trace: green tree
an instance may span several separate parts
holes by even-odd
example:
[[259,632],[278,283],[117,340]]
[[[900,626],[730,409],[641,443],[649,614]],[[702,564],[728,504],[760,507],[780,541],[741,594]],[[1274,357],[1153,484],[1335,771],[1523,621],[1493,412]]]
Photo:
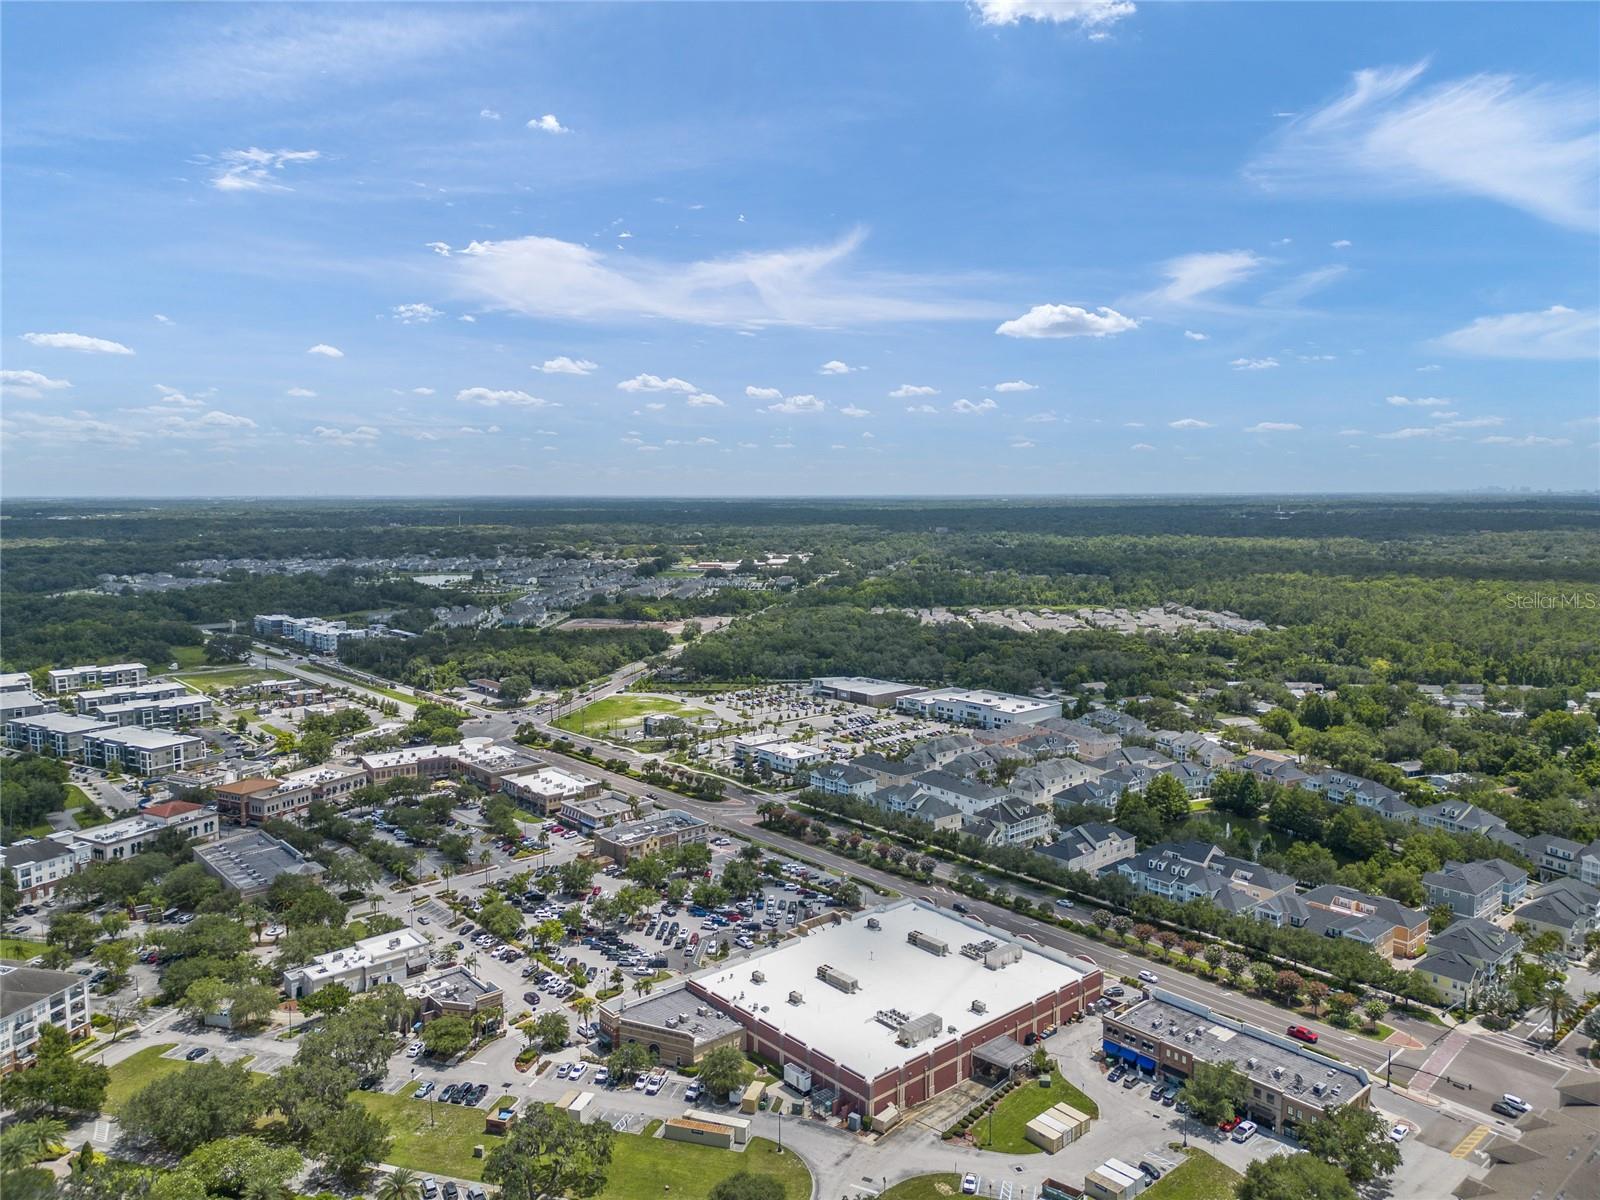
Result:
[[53,947],[60,947],[74,959],[89,952],[100,935],[99,925],[85,914],[68,910],[61,910],[52,915],[46,936],[47,944]]
[[580,1200],[596,1195],[604,1188],[612,1156],[614,1132],[610,1125],[599,1121],[585,1126],[569,1113],[544,1103],[533,1106],[519,1118],[507,1138],[490,1153],[484,1168],[484,1178],[501,1186],[502,1200],[539,1200],[548,1195]]
[[718,1182],[710,1191],[708,1200],[786,1200],[786,1190],[782,1181],[774,1175],[753,1173],[747,1170],[741,1170]]
[[472,1041],[473,1033],[471,1023],[463,1017],[448,1015],[436,1019],[425,1026],[421,1033],[421,1040],[430,1055],[437,1058],[450,1059],[466,1050]]
[[263,1025],[268,1021],[280,1002],[280,991],[275,987],[261,984],[247,983],[233,986],[230,995],[230,1020],[233,1027],[246,1029]]
[[297,749],[303,760],[311,764],[323,763],[331,756],[333,749],[333,738],[327,732],[313,731],[302,734],[298,741]]
[[334,1178],[347,1188],[356,1189],[362,1183],[372,1165],[382,1160],[393,1144],[386,1120],[357,1101],[349,1101],[331,1119],[323,1122],[313,1136],[310,1149],[312,1154]]
[[1213,1125],[1231,1118],[1242,1110],[1247,1086],[1246,1079],[1236,1068],[1232,1059],[1213,1064],[1197,1060],[1194,1064],[1194,1074],[1183,1085],[1182,1096],[1197,1119],[1204,1123]]
[[214,1060],[156,1078],[129,1099],[118,1116],[123,1129],[134,1136],[155,1142],[171,1154],[184,1155],[209,1142],[248,1131],[264,1108],[264,1101],[247,1068],[239,1062],[227,1063]]
[[523,926],[523,917],[519,911],[507,902],[497,899],[484,904],[479,914],[478,921],[483,930],[507,942],[521,934]]
[[340,1012],[351,1002],[352,994],[346,985],[336,982],[325,985],[309,995],[299,999],[297,1003],[301,1011],[315,1015],[326,1015]]
[[1344,1105],[1337,1108],[1325,1110],[1323,1115],[1300,1126],[1296,1132],[1301,1145],[1309,1154],[1341,1170],[1352,1184],[1361,1185],[1391,1174],[1400,1165],[1401,1157],[1399,1148],[1388,1136],[1390,1126],[1386,1117],[1375,1109],[1353,1105]]
[[553,1052],[567,1046],[570,1034],[569,1023],[564,1015],[554,1010],[541,1013],[533,1022],[533,1035],[543,1050]]
[[374,1200],[421,1200],[421,1179],[409,1168],[399,1167],[381,1177],[374,1191]]
[[120,910],[112,910],[104,915],[100,920],[100,930],[102,935],[107,938],[117,938],[128,929],[130,922],[126,913]]
[[6,1106],[29,1110],[42,1109],[52,1114],[97,1112],[102,1108],[110,1077],[107,1068],[97,1063],[78,1060],[71,1055],[72,1042],[69,1033],[61,1027],[47,1023],[40,1028],[35,1048],[35,1065],[29,1069],[12,1073],[4,1079],[3,1101]]
[[219,1012],[231,995],[234,985],[229,981],[212,976],[196,980],[187,986],[178,1004],[181,1010],[192,1019],[201,1020],[208,1016]]
[[501,678],[499,682],[499,689],[500,699],[508,705],[513,705],[523,700],[532,691],[532,682],[527,675],[519,673],[512,673]]
[[1356,1190],[1339,1169],[1307,1154],[1284,1154],[1254,1161],[1248,1166],[1235,1195],[1235,1200],[1356,1200]]
[[134,945],[124,938],[98,943],[90,955],[97,966],[108,973],[101,986],[102,990],[108,993],[119,989],[126,984],[136,956]]
[[574,859],[560,865],[557,869],[557,875],[560,891],[567,896],[579,896],[589,892],[595,870],[592,860]]
[[712,1050],[701,1060],[698,1078],[710,1095],[720,1100],[733,1089],[742,1086],[749,1067],[748,1060],[737,1046],[723,1046]]
[[1152,807],[1163,824],[1169,828],[1177,826],[1188,818],[1190,810],[1189,796],[1182,783],[1172,774],[1160,774],[1144,788],[1144,798]]
[[64,1122],[49,1117],[15,1124],[0,1133],[0,1167],[8,1171],[29,1166],[53,1154],[65,1139],[67,1128]]
[[220,1139],[201,1146],[187,1156],[180,1165],[180,1169],[197,1177],[209,1192],[249,1200],[265,1195],[274,1197],[301,1169],[304,1161],[297,1149],[274,1147],[257,1137],[245,1135]]
[[616,1047],[608,1057],[606,1063],[610,1076],[620,1083],[626,1083],[649,1071],[654,1064],[652,1057],[644,1044],[636,1042],[624,1042]]

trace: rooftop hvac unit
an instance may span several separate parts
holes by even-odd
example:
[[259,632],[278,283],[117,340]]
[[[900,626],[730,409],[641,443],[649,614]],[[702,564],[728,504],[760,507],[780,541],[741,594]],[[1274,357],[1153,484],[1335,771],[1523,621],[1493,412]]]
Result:
[[866,928],[870,930],[881,930],[881,921],[876,917],[869,917],[866,922]]
[[901,1024],[897,1032],[897,1040],[901,1046],[914,1046],[938,1034],[945,1023],[939,1014],[930,1012],[908,1020]]
[[976,1014],[985,1014],[987,1011],[987,1006],[985,1002],[981,1000],[973,1000],[970,1006],[970,1010]]
[[763,983],[767,980],[764,972],[757,970],[752,972],[751,978],[752,982],[758,984]]
[[1284,1074],[1284,1069],[1281,1067],[1274,1067],[1272,1070],[1272,1077],[1276,1080],[1281,1079]]
[[917,929],[907,933],[907,942],[936,956],[946,956],[949,952],[949,946],[945,941],[923,933]]
[[1246,1070],[1253,1070],[1258,1066],[1259,1062],[1257,1058],[1252,1056],[1247,1059]]
[[1008,965],[1021,961],[1022,957],[1022,948],[1015,944],[1006,944],[987,951],[984,955],[983,961],[986,968],[992,970],[998,970]]
[[817,968],[817,978],[846,993],[854,993],[859,990],[859,981],[854,977],[827,964],[823,964]]
[[788,995],[788,1003],[798,1006],[804,1003],[802,994],[798,991],[791,990]]

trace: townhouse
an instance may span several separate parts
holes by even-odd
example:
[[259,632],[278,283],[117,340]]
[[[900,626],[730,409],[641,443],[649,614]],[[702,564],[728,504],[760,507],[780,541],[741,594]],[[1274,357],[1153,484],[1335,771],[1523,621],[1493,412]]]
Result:
[[1218,846],[1198,840],[1154,846],[1116,864],[1115,871],[1129,879],[1137,891],[1181,901],[1206,898],[1230,913],[1253,913],[1266,901],[1294,890],[1294,877],[1227,854]]
[[1025,801],[1008,796],[991,804],[968,817],[963,824],[963,831],[987,845],[1002,846],[1031,844],[1047,837],[1054,819],[1049,810],[1036,807]]
[[949,804],[965,815],[972,815],[1007,797],[1004,790],[936,769],[919,774],[912,781],[919,790]]
[[11,871],[21,897],[25,903],[50,898],[60,883],[73,874],[78,867],[77,857],[70,846],[51,838],[43,838],[18,842],[0,849],[0,865]]
[[1303,785],[1320,793],[1333,802],[1353,805],[1376,813],[1383,818],[1414,824],[1418,822],[1418,810],[1397,791],[1375,781],[1340,771],[1328,771],[1310,776]]
[[1431,983],[1448,1005],[1473,1004],[1483,987],[1512,965],[1524,944],[1519,936],[1489,921],[1478,918],[1461,918],[1430,940],[1427,952],[1413,967],[1417,975]]
[[1525,853],[1534,864],[1540,879],[1553,879],[1567,877],[1583,878],[1584,858],[1588,855],[1600,868],[1600,838],[1587,847],[1570,839],[1553,835],[1541,834],[1526,838]]
[[1069,870],[1096,873],[1134,856],[1137,851],[1136,840],[1132,835],[1112,824],[1104,822],[1086,822],[1065,829],[1054,843],[1036,848],[1036,852],[1055,861]]
[[847,796],[857,799],[864,799],[877,789],[879,782],[873,774],[852,763],[839,764],[824,764],[812,767],[809,774],[809,786],[826,794],[837,796]]
[[1543,885],[1535,897],[1514,911],[1514,922],[1525,924],[1533,934],[1549,931],[1558,935],[1567,954],[1576,957],[1584,954],[1588,937],[1600,929],[1600,889],[1571,878],[1564,878]]
[[1276,782],[1284,786],[1304,786],[1311,778],[1310,774],[1299,767],[1291,756],[1271,751],[1255,751],[1244,754],[1229,766],[1231,770],[1246,771],[1254,775],[1262,782]]
[[1323,936],[1344,938],[1359,942],[1388,958],[1410,958],[1420,953],[1428,937],[1429,919],[1426,912],[1405,906],[1387,897],[1365,893],[1342,885],[1326,884],[1300,894],[1291,891],[1270,898],[1257,908],[1256,916],[1276,926],[1305,929]]
[[1446,904],[1456,915],[1471,918],[1489,918],[1502,912],[1505,881],[1501,874],[1478,863],[1446,862],[1440,870],[1427,873],[1422,879],[1430,907]]
[[960,830],[966,815],[960,809],[920,789],[914,782],[882,787],[869,796],[869,803],[883,811],[909,817],[924,822],[938,831]]

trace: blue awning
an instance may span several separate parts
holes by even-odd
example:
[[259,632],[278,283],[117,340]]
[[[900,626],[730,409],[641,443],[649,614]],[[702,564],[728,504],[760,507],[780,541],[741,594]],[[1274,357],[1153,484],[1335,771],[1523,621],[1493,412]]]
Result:
[[1115,1057],[1121,1055],[1121,1048],[1113,1041],[1109,1039],[1104,1039],[1102,1044],[1104,1053],[1109,1056]]
[[1137,1065],[1141,1070],[1152,1072],[1156,1069],[1157,1064],[1155,1059],[1139,1054],[1136,1058]]
[[1136,1051],[1132,1048],[1122,1047],[1119,1051],[1120,1057],[1126,1061],[1131,1063],[1135,1061],[1138,1056]]

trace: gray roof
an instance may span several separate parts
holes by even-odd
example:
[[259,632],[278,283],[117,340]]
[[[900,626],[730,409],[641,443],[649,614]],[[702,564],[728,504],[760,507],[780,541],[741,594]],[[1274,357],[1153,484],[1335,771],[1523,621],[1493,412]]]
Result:
[[1487,920],[1480,918],[1460,918],[1428,942],[1430,952],[1450,952],[1475,962],[1496,962],[1518,951],[1523,943],[1519,936]]
[[983,801],[998,799],[1004,795],[1003,791],[982,783],[957,776],[942,770],[931,770],[917,776],[916,781],[923,788],[936,788]]
[[46,862],[73,855],[69,847],[48,839],[41,839],[22,843],[16,843],[0,849],[0,860],[6,867],[14,867],[21,864]]
[[1503,878],[1501,874],[1478,863],[1447,862],[1441,870],[1427,873],[1423,878],[1423,885],[1449,891],[1478,895],[1492,888],[1503,887]]
[[1475,981],[1480,973],[1480,966],[1460,953],[1450,949],[1433,949],[1417,962],[1416,969],[1431,971],[1448,978],[1469,984]]
[[323,871],[319,864],[307,860],[288,844],[258,829],[249,829],[209,845],[195,847],[195,855],[206,869],[227,887],[242,893],[255,893],[268,887],[281,875],[319,875]]
[[86,983],[85,979],[73,973],[26,966],[10,961],[0,962],[0,1018],[7,1017],[37,1004],[73,986]]

